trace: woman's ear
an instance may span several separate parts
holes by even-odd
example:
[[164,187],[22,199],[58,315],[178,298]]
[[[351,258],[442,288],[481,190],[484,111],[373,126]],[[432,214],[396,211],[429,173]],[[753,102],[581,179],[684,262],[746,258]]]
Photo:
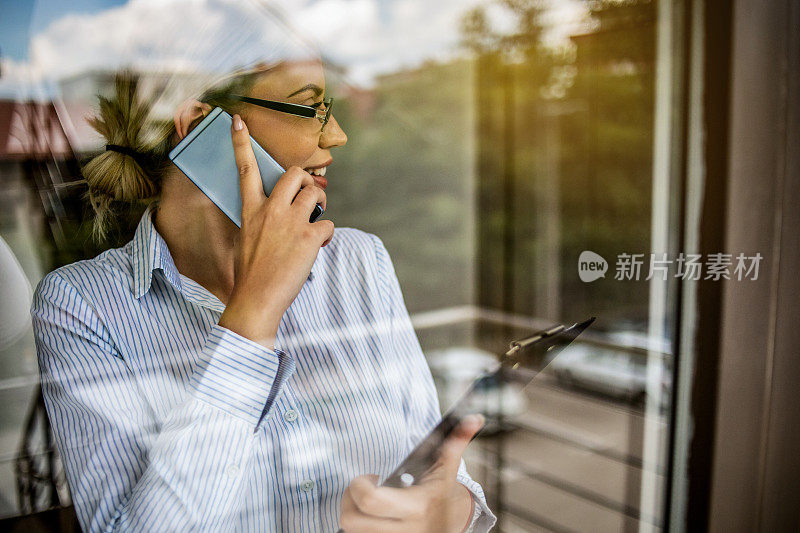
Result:
[[176,110],[174,114],[174,124],[180,140],[182,140],[189,132],[193,123],[209,114],[212,109],[211,105],[193,99],[189,99],[182,103]]

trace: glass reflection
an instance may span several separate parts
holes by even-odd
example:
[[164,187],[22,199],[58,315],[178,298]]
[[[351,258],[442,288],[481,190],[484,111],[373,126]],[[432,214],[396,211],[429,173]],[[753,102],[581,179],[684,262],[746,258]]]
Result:
[[[470,458],[506,530],[545,527],[610,531],[663,523],[662,516],[642,516],[638,509],[641,481],[647,348],[662,353],[659,433],[666,438],[672,368],[670,339],[648,339],[648,284],[642,280],[613,280],[614,259],[620,254],[650,252],[656,7],[650,0],[570,2],[567,8],[533,0],[460,2],[446,14],[455,23],[452,47],[443,55],[438,41],[422,42],[418,56],[369,72],[360,56],[332,47],[327,67],[330,93],[337,95],[336,119],[346,126],[350,140],[328,177],[329,216],[339,227],[354,226],[380,236],[392,254],[405,297],[437,383],[443,410],[492,357],[509,342],[551,322],[598,315],[597,332],[567,351],[529,387],[496,390],[511,425],[487,432],[471,449]],[[239,38],[234,49],[214,50],[213,43],[242,18],[224,2],[200,2],[184,27],[207,32],[209,47],[181,57],[182,35],[141,35],[113,53],[86,52],[80,61],[77,31],[43,21],[49,4],[42,1],[32,14],[30,66],[22,59],[3,63],[3,78],[30,79],[22,98],[7,90],[0,106],[0,231],[32,285],[52,269],[128,242],[143,207],[122,207],[123,220],[101,244],[92,240],[80,164],[101,149],[87,122],[95,95],[110,92],[120,66],[144,62],[139,83],[162,115],[169,117],[170,103],[189,88],[206,83],[210,72],[233,66],[232,57],[249,58],[272,43]],[[16,504],[14,462],[37,391],[32,341],[28,335],[2,348],[3,409],[3,516],[27,510]],[[582,282],[575,271],[579,254],[588,249],[609,260],[609,274],[593,283]],[[400,28],[404,13],[418,13],[424,3],[406,0],[375,17],[354,18],[354,25],[373,26],[383,17],[387,28]],[[147,1],[109,6],[99,13],[128,28],[145,11]],[[361,32],[383,53],[409,54],[411,37],[396,33],[387,49],[374,34]],[[310,32],[286,9],[273,22],[297,24],[298,47]],[[423,19],[410,16],[409,33],[424,41]],[[82,33],[98,27],[99,16],[86,18]],[[71,55],[52,52],[56,36]],[[656,466],[658,483],[664,485],[664,462]],[[47,442],[28,454],[47,456]]]

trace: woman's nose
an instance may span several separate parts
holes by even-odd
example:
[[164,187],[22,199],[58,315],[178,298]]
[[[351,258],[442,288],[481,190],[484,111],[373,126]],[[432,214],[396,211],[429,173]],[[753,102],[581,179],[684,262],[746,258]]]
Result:
[[320,148],[327,149],[344,145],[347,141],[347,136],[336,120],[335,116],[331,116],[322,133],[320,136],[320,140],[319,144]]

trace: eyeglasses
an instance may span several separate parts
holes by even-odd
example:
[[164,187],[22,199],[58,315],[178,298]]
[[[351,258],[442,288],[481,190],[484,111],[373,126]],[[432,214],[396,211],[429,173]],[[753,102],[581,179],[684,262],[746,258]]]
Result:
[[[310,106],[277,101],[258,99],[240,95],[231,95],[232,99],[288,114],[309,118],[315,118],[322,123],[322,127],[320,131],[322,133],[330,118],[333,102],[333,98],[325,98],[321,104],[317,104]],[[320,105],[325,106],[320,109]]]

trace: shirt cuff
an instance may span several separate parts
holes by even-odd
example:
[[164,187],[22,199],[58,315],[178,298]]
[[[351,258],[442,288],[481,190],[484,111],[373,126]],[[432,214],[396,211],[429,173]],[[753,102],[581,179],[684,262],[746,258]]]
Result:
[[473,533],[487,533],[495,524],[497,519],[486,503],[483,491],[480,485],[469,477],[458,474],[457,481],[466,487],[471,493],[475,506],[471,521],[466,529],[466,532]]
[[[283,359],[289,359],[288,355],[278,350],[271,350],[251,340],[241,336],[217,324],[211,330],[204,348],[199,357],[198,366],[192,377],[190,388],[193,388],[195,397],[249,423],[255,428],[266,411],[268,398],[276,396],[270,394],[275,383],[280,367]],[[280,382],[289,376],[284,375]]]

